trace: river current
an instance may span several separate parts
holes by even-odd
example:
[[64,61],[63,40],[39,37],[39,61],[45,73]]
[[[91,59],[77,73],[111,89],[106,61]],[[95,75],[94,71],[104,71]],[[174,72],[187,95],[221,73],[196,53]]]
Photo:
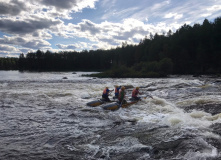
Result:
[[[0,160],[25,160],[34,159],[39,160],[43,159],[52,160],[68,159],[73,160],[98,160],[136,160],[170,159],[181,160],[212,160],[221,159],[221,131],[220,127],[221,119],[221,78],[204,76],[199,77],[187,76],[172,76],[168,78],[163,78],[155,79],[151,78],[103,79],[87,77],[81,77],[88,72],[46,72],[40,73],[9,71],[0,71]],[[121,108],[115,111],[111,111],[103,110],[102,106],[94,107],[87,106],[86,103],[101,98],[102,90],[107,86],[113,90],[115,85],[127,86],[126,90],[128,99],[131,95],[132,88],[139,86],[143,95],[152,95],[153,99],[149,97],[127,108]]]

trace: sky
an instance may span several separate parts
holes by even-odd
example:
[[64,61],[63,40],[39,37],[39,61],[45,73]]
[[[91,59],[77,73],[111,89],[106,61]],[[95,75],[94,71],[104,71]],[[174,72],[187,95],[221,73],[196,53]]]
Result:
[[123,43],[132,44],[137,44],[146,37],[148,38],[150,33],[154,35],[156,33],[160,34],[167,33],[170,29],[173,33],[184,24],[193,25],[197,23],[202,24],[206,18],[211,22],[216,18],[221,16],[221,0],[0,0],[0,57],[17,57],[22,53],[35,52],[38,50],[55,52],[66,51],[78,51],[87,50],[108,49],[115,48]]

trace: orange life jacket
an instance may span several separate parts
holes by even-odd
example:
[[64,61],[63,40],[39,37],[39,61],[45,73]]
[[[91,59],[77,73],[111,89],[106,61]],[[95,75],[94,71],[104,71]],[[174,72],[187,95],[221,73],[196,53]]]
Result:
[[109,91],[110,90],[105,88],[103,91],[103,95],[108,95]]
[[119,90],[117,86],[115,89],[115,93],[119,93]]

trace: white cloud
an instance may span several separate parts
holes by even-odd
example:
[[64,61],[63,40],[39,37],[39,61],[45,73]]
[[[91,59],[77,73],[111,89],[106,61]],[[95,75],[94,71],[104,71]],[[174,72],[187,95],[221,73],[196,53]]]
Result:
[[[51,44],[45,40],[53,38],[53,34],[61,36],[68,38],[69,36],[67,31],[63,31],[62,29],[65,28],[64,21],[58,18],[67,19],[73,19],[70,15],[72,13],[81,11],[85,8],[95,8],[95,3],[99,0],[67,0],[63,1],[59,0],[41,0],[37,1],[33,0],[10,0],[7,2],[4,0],[0,0],[0,31],[10,36],[3,36],[0,40],[1,49],[6,49],[6,47],[14,52],[16,50],[12,48],[13,45],[22,48],[21,51],[28,51],[31,49],[51,49]],[[85,26],[80,27],[84,30],[87,30],[91,35],[94,31],[93,28],[89,27],[92,23],[85,23]],[[11,46],[6,46],[8,44]]]
[[[207,0],[196,1],[194,0],[179,1],[175,0],[161,0],[157,1],[147,0],[131,1],[109,0],[39,0],[0,0],[0,33],[5,36],[0,37],[0,45],[7,45],[15,47],[19,51],[28,51],[32,49],[48,49],[56,51],[64,49],[83,49],[106,48],[106,49],[120,45],[125,41],[135,44],[139,42],[139,40],[149,35],[150,31],[153,34],[167,32],[170,28],[173,32],[185,23],[190,24],[202,22],[204,17],[209,18],[217,18],[214,16],[220,16],[221,5],[221,1]],[[59,42],[59,37],[73,40],[75,37],[75,41],[70,42],[70,44]],[[51,44],[53,41],[54,36],[57,36],[56,42],[59,49],[53,49]],[[79,17],[83,15],[84,19],[80,20],[74,17],[77,11]],[[96,14],[90,16],[90,13],[94,13],[96,10]],[[89,8],[93,10],[83,10],[86,8]],[[84,42],[80,42],[79,38],[84,40]]]
[[214,5],[212,6],[206,9],[209,11],[217,11],[221,10],[221,5]]
[[0,57],[18,57],[18,56],[21,52],[19,49],[13,46],[9,45],[4,45],[0,44]]
[[164,7],[165,7],[170,4],[170,1],[162,1],[164,2],[153,4],[155,5],[151,6],[151,10],[153,11],[161,9]]
[[[152,32],[154,35],[156,32],[159,34],[165,33],[169,31],[169,29],[174,30],[181,26],[180,25],[176,23],[168,25],[164,22],[165,23],[159,23],[155,25],[151,24],[145,24],[144,22],[134,19],[130,18],[124,20],[123,23],[115,23],[106,21],[98,24],[92,22],[88,20],[84,20],[81,22],[75,25],[73,24],[69,24],[67,28],[65,29],[69,36],[74,38],[75,37],[81,37],[86,39],[89,40],[92,45],[87,44],[86,48],[90,47],[94,47],[100,45],[101,48],[108,48],[115,47],[121,45],[123,41],[124,42],[127,41],[129,45],[130,44],[136,44],[140,42],[140,40],[147,36]],[[58,47],[60,48],[67,49],[70,45],[63,45],[59,44]],[[82,48],[82,45],[76,46],[76,44],[70,46],[72,46],[72,47],[81,48]]]
[[56,46],[60,49],[76,49],[77,47],[75,45],[71,44],[69,45],[57,44]]
[[60,50],[65,51],[63,50],[69,51],[78,50],[79,51],[85,49],[92,49],[92,46],[95,44],[89,44],[85,42],[77,42],[79,43],[71,44],[65,44],[67,45],[62,44],[58,44],[56,45],[59,49]]
[[171,13],[169,13],[165,15],[164,18],[170,18],[179,19],[183,17],[183,14]]
[[201,17],[208,17],[212,15],[211,13],[204,13],[206,14],[201,14]]

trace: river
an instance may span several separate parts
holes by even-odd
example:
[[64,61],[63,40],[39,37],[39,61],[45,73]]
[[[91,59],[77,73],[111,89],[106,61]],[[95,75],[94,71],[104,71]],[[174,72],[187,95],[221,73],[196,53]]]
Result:
[[[214,77],[203,76],[199,77],[187,76],[172,76],[168,78],[160,78],[156,79],[150,78],[103,79],[87,77],[82,77],[82,74],[90,74],[87,72],[43,72],[38,73],[34,72],[0,71],[0,159],[5,160],[42,160],[56,160],[60,159],[87,160],[119,160],[123,159],[132,160],[174,159],[179,160],[210,160],[221,159],[221,124],[221,79]],[[113,90],[114,85],[140,87],[140,91],[145,95],[152,95],[153,99],[148,97],[137,103],[127,108],[121,108],[115,111],[111,111],[105,110],[101,107],[89,107],[85,103],[101,98],[101,93],[106,86]],[[128,97],[130,97],[132,88],[126,89]]]

